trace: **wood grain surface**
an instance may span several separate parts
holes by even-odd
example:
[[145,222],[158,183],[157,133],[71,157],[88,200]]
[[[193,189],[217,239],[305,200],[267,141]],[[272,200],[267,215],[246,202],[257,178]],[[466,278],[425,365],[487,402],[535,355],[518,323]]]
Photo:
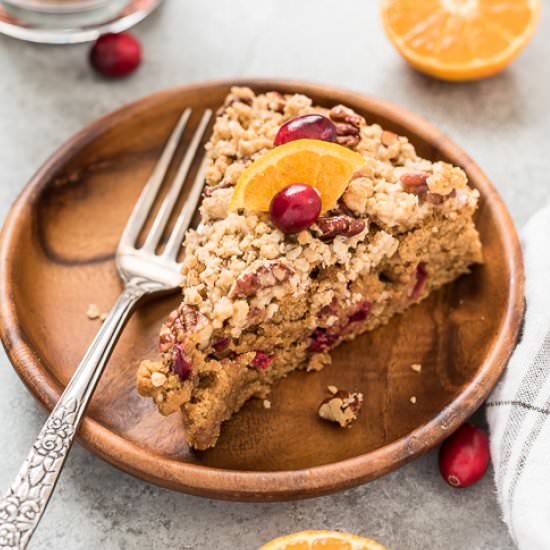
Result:
[[[87,412],[80,433],[80,441],[93,452],[129,473],[169,488],[216,498],[264,501],[315,496],[371,480],[426,452],[453,431],[480,406],[501,374],[516,341],[522,319],[524,274],[517,235],[503,202],[477,165],[442,133],[414,115],[386,102],[331,87],[295,82],[255,81],[243,82],[259,90],[308,93],[318,104],[330,106],[341,101],[388,129],[408,136],[423,157],[450,161],[463,167],[482,197],[477,222],[484,246],[485,264],[381,328],[335,350],[333,366],[317,374],[295,373],[274,387],[271,410],[252,400],[226,425],[216,448],[202,453],[191,452],[184,441],[179,415],[162,418],[150,400],[140,398],[135,389],[135,372],[140,359],[157,356],[158,331],[163,318],[180,299],[175,295],[142,305],[125,329]],[[34,396],[51,410],[95,334],[99,322],[86,318],[87,304],[96,303],[103,312],[109,309],[122,289],[112,260],[120,233],[173,125],[184,108],[193,107],[192,128],[203,109],[219,107],[232,82],[212,82],[161,92],[127,106],[90,125],[63,145],[34,176],[17,200],[3,228],[0,246],[0,334],[15,368]],[[367,399],[357,423],[349,430],[341,430],[317,418],[316,410],[329,384],[364,393]],[[419,362],[424,367],[419,375],[409,366]]]

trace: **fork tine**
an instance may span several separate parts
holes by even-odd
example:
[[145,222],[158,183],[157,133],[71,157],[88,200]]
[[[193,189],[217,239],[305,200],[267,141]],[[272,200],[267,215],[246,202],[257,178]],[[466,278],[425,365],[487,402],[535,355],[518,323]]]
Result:
[[178,122],[164,148],[163,152],[141,194],[132,212],[121,237],[119,246],[132,246],[134,245],[157,195],[173,157],[191,113],[191,109],[187,108],[182,114]]
[[157,246],[170,216],[179,196],[187,176],[190,167],[196,155],[196,153],[211,117],[212,111],[207,109],[204,113],[178,171],[170,190],[164,199],[142,248],[143,251],[153,253]]
[[204,186],[204,181],[207,162],[207,157],[204,156],[188,196],[181,210],[165,248],[162,253],[162,257],[168,260],[176,260],[179,251],[182,245],[183,238],[192,220],[195,211],[200,200],[202,191]]

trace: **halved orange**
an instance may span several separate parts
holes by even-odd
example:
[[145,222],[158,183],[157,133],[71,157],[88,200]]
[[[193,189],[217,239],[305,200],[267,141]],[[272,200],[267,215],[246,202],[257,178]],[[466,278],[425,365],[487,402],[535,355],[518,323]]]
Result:
[[301,139],[281,145],[264,154],[247,168],[240,177],[236,185],[230,204],[231,211],[242,207],[254,211],[268,211],[273,196],[279,191],[290,184],[301,183],[310,185],[318,190],[321,196],[323,212],[329,210],[335,206],[338,199],[343,193],[353,173],[365,164],[364,158],[359,154],[343,146],[333,143],[319,140]]
[[278,538],[263,546],[258,550],[387,550],[383,546],[373,540],[352,535],[333,531],[305,531],[302,532]]
[[389,38],[406,60],[419,70],[432,76],[447,80],[474,80],[494,75],[506,67],[525,47],[533,35],[540,16],[541,0],[381,0],[381,10],[384,27]]

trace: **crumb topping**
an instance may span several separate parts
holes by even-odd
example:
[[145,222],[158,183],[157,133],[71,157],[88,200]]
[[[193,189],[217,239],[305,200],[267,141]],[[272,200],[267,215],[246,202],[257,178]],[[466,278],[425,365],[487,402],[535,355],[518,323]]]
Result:
[[[249,399],[257,396],[268,409],[271,384],[298,368],[316,372],[331,363],[330,351],[342,342],[388,322],[392,316],[425,298],[431,291],[467,272],[471,264],[482,261],[480,240],[472,219],[479,194],[468,186],[465,172],[440,161],[435,163],[419,158],[409,140],[370,122],[347,106],[337,105],[329,109],[314,106],[308,97],[271,92],[258,95],[248,88],[233,88],[218,114],[212,137],[207,146],[207,182],[200,211],[201,221],[196,229],[188,231],[184,244],[182,302],[160,329],[160,360],[142,362],[137,375],[138,393],[152,398],[162,414],[182,411],[188,440],[194,448],[205,449],[215,444],[222,424]],[[271,148],[279,127],[293,117],[317,112],[333,120],[337,142],[361,154],[365,163],[351,177],[334,210],[324,213],[312,226],[296,234],[285,234],[274,226],[268,214],[244,210],[228,211],[235,183],[246,167]],[[347,427],[356,419],[364,395],[329,386],[330,396],[319,406],[319,416]],[[410,369],[419,373],[422,366],[414,364]],[[414,406],[417,397],[408,398]]]
[[[466,177],[462,170],[440,162],[435,164],[419,158],[407,139],[383,130],[376,124],[371,125],[351,109],[338,104],[330,110],[313,106],[310,98],[297,94],[284,96],[275,92],[257,95],[247,88],[233,88],[217,118],[208,148],[207,188],[201,209],[201,222],[197,229],[188,233],[184,246],[186,251],[183,267],[183,294],[185,303],[198,309],[212,324],[215,331],[228,324],[231,337],[237,338],[255,319],[254,312],[262,311],[264,322],[276,316],[281,300],[307,294],[311,286],[311,274],[335,266],[341,267],[341,280],[354,281],[359,272],[375,268],[382,260],[395,254],[398,244],[395,235],[419,226],[437,210],[440,216],[450,215],[459,208],[475,210],[478,192],[468,188]],[[344,144],[365,156],[365,166],[353,176],[341,200],[343,210],[333,212],[319,219],[316,224],[294,236],[285,235],[274,226],[267,214],[247,211],[229,212],[228,207],[236,181],[246,166],[272,147],[274,138],[280,126],[291,118],[310,113],[320,113],[332,119]],[[423,191],[409,189],[404,183],[412,175],[423,174]]]

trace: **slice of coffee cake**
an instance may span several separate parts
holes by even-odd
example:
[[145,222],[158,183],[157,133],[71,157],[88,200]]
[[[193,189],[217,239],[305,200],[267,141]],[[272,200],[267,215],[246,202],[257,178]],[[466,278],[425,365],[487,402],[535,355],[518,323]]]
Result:
[[266,398],[273,383],[296,369],[318,370],[330,363],[330,349],[386,322],[395,314],[422,300],[434,289],[458,277],[482,259],[480,240],[473,221],[479,192],[468,187],[466,175],[460,168],[419,158],[409,141],[368,122],[352,110],[338,104],[330,110],[313,106],[310,99],[302,95],[282,95],[276,92],[256,95],[248,88],[234,88],[220,111],[208,146],[209,164],[199,227],[186,235],[183,274],[183,302],[170,316],[160,330],[161,359],[141,362],[136,382],[141,395],[152,397],[162,414],[182,411],[189,445],[202,450],[215,445],[222,425],[252,397]]

